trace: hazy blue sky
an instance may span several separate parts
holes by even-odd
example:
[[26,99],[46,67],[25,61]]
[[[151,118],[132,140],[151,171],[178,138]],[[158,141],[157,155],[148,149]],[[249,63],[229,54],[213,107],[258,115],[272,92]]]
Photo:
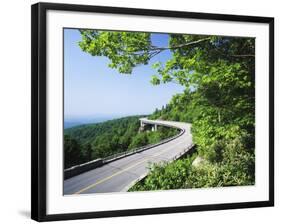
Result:
[[[74,119],[92,119],[98,117],[111,117],[132,115],[149,114],[153,112],[156,108],[161,108],[164,104],[168,103],[172,96],[176,93],[182,92],[184,88],[179,85],[171,83],[154,86],[150,83],[151,75],[156,73],[151,67],[152,63],[158,61],[165,62],[172,54],[168,51],[164,52],[153,58],[149,64],[136,67],[131,75],[120,74],[115,70],[107,67],[109,60],[104,57],[94,57],[86,53],[82,52],[77,43],[81,38],[79,31],[74,29],[64,29],[64,109],[65,119],[69,120]],[[159,46],[167,46],[168,42],[168,36],[164,34],[152,34],[152,40],[153,44]]]

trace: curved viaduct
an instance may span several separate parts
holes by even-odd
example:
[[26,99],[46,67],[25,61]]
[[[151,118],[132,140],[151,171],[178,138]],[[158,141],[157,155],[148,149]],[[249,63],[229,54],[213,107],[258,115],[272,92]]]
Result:
[[192,136],[190,130],[191,124],[180,122],[156,120],[149,120],[145,118],[140,118],[141,128],[148,124],[154,126],[154,130],[159,125],[176,128],[181,130],[181,134],[177,137],[167,142],[155,146],[145,150],[122,158],[81,174],[65,180],[64,183],[64,194],[78,194],[101,193],[127,191],[129,187],[141,177],[144,177],[148,172],[148,165],[151,163],[159,163],[165,161],[169,161],[173,160],[183,153],[189,150],[192,145]]

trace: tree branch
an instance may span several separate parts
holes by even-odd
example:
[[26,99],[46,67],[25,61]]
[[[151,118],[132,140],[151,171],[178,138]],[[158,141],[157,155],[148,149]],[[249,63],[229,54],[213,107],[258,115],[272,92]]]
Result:
[[159,50],[161,51],[171,49],[176,49],[184,47],[191,45],[197,44],[201,42],[206,41],[211,39],[211,37],[207,37],[209,38],[205,38],[190,42],[178,45],[167,47],[159,47],[149,49],[151,50]]

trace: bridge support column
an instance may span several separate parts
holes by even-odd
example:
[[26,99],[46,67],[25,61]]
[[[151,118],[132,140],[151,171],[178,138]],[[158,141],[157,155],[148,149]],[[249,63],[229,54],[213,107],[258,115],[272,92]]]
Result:
[[154,132],[155,131],[157,131],[157,125],[155,124],[151,126],[153,127],[150,129]]
[[140,122],[140,125],[139,132],[141,132],[145,130],[145,122],[144,124],[141,120]]
[[152,126],[152,131],[157,131],[157,125],[156,124]]
[[156,124],[151,123],[147,123],[144,121],[140,120],[140,125],[139,132],[141,132],[146,130],[150,131],[149,130],[153,131],[157,131],[158,127],[158,125]]

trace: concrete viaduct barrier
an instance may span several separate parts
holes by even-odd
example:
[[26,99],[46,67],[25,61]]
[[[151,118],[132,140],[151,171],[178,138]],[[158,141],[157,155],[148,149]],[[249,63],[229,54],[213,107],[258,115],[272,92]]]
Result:
[[172,137],[163,140],[157,143],[148,145],[138,148],[131,150],[126,151],[109,156],[104,158],[100,158],[81,164],[68,168],[64,170],[64,179],[68,179],[70,178],[91,170],[97,168],[114,161],[118,160],[136,153],[138,153],[151,148],[164,144],[175,139],[182,135],[185,131],[186,130],[182,129],[176,125],[172,125],[168,122],[169,123],[165,123],[165,121],[148,120],[147,118],[140,118],[140,131],[144,131],[146,126],[148,125],[152,125],[152,131],[157,131],[157,126],[160,125],[168,127],[175,128],[180,130],[180,133]]

